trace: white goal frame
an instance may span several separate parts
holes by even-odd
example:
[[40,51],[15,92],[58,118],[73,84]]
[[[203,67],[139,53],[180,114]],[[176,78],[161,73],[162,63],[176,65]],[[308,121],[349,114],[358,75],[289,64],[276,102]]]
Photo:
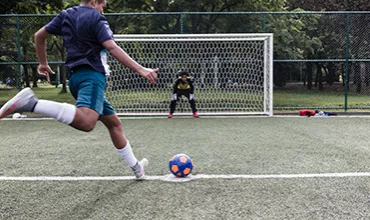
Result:
[[[173,48],[175,44],[186,45],[186,43],[200,44],[213,43],[231,43],[238,44],[238,42],[263,42],[263,46],[259,46],[261,51],[256,52],[262,54],[261,60],[255,62],[261,65],[256,68],[261,70],[258,76],[252,76],[255,78],[260,78],[263,80],[256,82],[264,86],[245,85],[245,89],[240,89],[239,94],[243,92],[257,94],[259,95],[257,107],[222,107],[218,108],[217,105],[209,107],[198,108],[199,115],[273,115],[273,33],[257,33],[255,34],[165,34],[143,35],[114,35],[115,40],[132,58],[145,67],[155,68],[159,66],[159,83],[161,80],[161,67],[164,66],[174,74],[179,70],[175,68],[183,65],[181,61],[187,60],[191,60],[196,63],[200,61],[187,55],[187,58],[183,58],[181,53],[175,53],[170,62],[161,59],[160,55],[146,54],[131,52],[130,50],[138,51],[149,48],[145,46],[150,44],[153,50],[163,47],[164,44],[171,43]],[[141,85],[143,83],[139,79],[133,78],[134,72],[120,65],[114,58],[110,57],[109,62],[111,69],[111,76],[107,78],[109,84],[106,95],[108,99],[116,110],[118,115],[123,116],[158,116],[168,114],[170,99],[172,92],[172,83],[158,86],[152,86],[141,88],[130,88],[130,83],[137,83]],[[192,115],[186,97],[185,100],[179,102],[174,115]],[[203,101],[201,97],[197,97],[201,88],[197,88],[197,84],[195,84],[195,92],[196,102]],[[237,98],[234,99],[236,103],[242,103],[248,101],[245,97]],[[218,73],[218,60],[216,55],[214,63],[214,72]],[[215,88],[218,87],[217,76],[213,79],[208,79],[213,81]],[[208,95],[210,96],[217,96],[218,90],[213,89],[213,93]],[[248,62],[248,57],[242,57],[240,62]],[[250,90],[246,87],[258,87],[258,91]],[[190,72],[198,71],[191,68]],[[146,101],[138,100],[142,98]],[[210,102],[214,101],[211,97]],[[245,73],[247,70],[241,70]],[[174,67],[172,69],[167,66]]]

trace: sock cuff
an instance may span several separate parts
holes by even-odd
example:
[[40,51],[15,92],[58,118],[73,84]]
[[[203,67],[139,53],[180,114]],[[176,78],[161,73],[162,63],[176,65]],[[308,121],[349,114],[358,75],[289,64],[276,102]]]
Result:
[[33,110],[35,111],[33,112],[41,113],[54,118],[63,123],[67,124],[71,124],[73,121],[75,117],[76,111],[77,110],[75,106],[67,103],[61,103],[53,101],[47,100],[38,100],[35,105]]
[[116,150],[119,152],[123,152],[126,148],[126,150],[131,148],[131,146],[129,140],[126,139],[126,143],[125,147],[120,149],[116,148]]
[[121,156],[127,163],[130,167],[132,167],[136,165],[138,161],[133,153],[131,146],[129,141],[127,139],[127,143],[125,147],[121,149],[118,149],[116,148],[117,151]]
[[35,99],[34,103],[32,103],[31,112],[34,112],[36,106],[38,102],[38,99]]
[[76,111],[76,107],[73,105],[66,103],[62,103],[62,107],[59,113],[56,118],[59,121],[63,123],[68,124],[68,125],[72,123],[75,117]]

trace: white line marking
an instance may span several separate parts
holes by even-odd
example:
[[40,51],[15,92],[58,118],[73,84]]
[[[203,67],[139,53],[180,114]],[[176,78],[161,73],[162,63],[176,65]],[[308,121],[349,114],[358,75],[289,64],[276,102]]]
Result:
[[[255,115],[237,116],[238,115],[228,116],[220,116],[204,115],[200,115],[201,118],[222,119],[244,118],[300,118],[304,119],[308,117],[296,115],[277,115],[269,116],[263,115],[259,116]],[[10,118],[4,118],[0,120],[7,121],[38,121],[49,120],[53,120],[58,121],[53,118],[42,117],[37,117],[33,118],[20,118],[16,119]],[[338,118],[370,118],[370,115],[369,115],[363,114],[365,115],[342,115],[323,117],[313,116],[308,118],[321,118],[319,119],[325,118],[329,118],[333,119]],[[152,116],[143,117],[137,116],[133,117],[127,116],[119,116],[120,119],[125,120],[129,120],[136,119],[134,120],[151,119],[166,119],[167,121],[167,115],[162,117],[156,116],[150,117]],[[180,115],[178,118],[192,118],[191,114],[189,117]]]
[[[330,178],[353,177],[370,177],[370,172],[355,172],[353,173],[328,173],[306,174],[274,174],[258,175],[228,174],[220,175],[206,174],[190,175],[184,178],[176,178],[171,174],[160,176],[146,176],[144,180],[157,180],[175,182],[181,182],[199,179],[278,179],[319,178]],[[135,180],[136,178],[132,176],[0,176],[0,181],[114,181],[121,180],[119,181]]]
[[3,118],[2,121],[36,121],[49,120],[53,120],[57,121],[53,118],[40,118],[37,117],[33,118],[15,118],[17,119],[9,118]]

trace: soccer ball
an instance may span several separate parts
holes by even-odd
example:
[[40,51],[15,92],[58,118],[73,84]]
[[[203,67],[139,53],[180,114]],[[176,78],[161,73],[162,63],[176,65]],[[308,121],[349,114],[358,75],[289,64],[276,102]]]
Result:
[[177,177],[184,177],[188,176],[191,172],[193,168],[193,163],[191,158],[185,154],[176,154],[170,159],[169,164],[169,168],[172,174],[176,176]]

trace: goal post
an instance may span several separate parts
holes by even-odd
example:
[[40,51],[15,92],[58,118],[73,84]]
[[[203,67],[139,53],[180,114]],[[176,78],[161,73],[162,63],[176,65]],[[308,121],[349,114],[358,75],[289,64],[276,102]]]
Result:
[[[106,94],[107,98],[114,107],[119,115],[155,116],[169,114],[170,99],[172,94],[174,81],[177,79],[179,70],[184,69],[190,72],[195,88],[194,94],[198,113],[202,115],[273,115],[273,34],[179,34],[157,35],[114,35],[116,43],[121,47],[136,61],[145,67],[154,68],[159,68],[157,85],[151,85],[136,73],[118,63],[114,58],[110,57],[109,62],[111,71],[108,81],[109,85]],[[175,114],[190,115],[191,109],[187,99],[184,97],[178,101]]]

